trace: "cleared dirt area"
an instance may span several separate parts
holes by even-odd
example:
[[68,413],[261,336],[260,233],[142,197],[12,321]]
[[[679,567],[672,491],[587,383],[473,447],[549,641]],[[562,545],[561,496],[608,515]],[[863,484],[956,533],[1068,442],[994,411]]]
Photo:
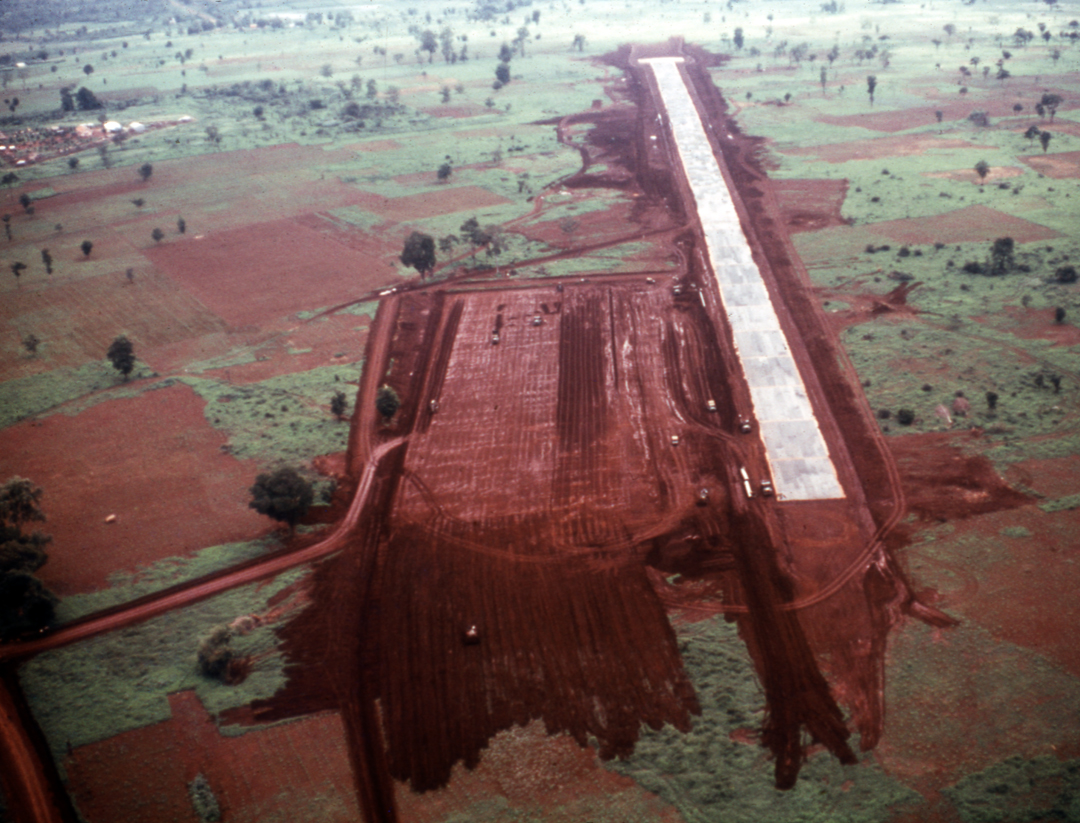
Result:
[[1056,179],[1074,179],[1080,176],[1080,151],[1075,152],[1065,152],[1053,154],[1032,155],[1020,158],[1037,171],[1049,177]]
[[158,246],[147,250],[147,255],[158,269],[166,273],[203,305],[234,328],[261,327],[302,310],[313,310],[346,303],[385,281],[386,263],[341,245],[330,235],[316,231],[293,220],[263,222],[254,226],[216,232],[205,238]]
[[[210,427],[203,414],[204,401],[185,385],[174,385],[134,397],[103,402],[72,416],[56,414],[37,421],[26,421],[0,430],[0,451],[7,461],[49,489],[45,508],[55,547],[40,576],[61,596],[104,588],[113,573],[131,571],[165,557],[188,554],[211,545],[246,538],[269,529],[266,521],[247,507],[246,489],[257,467],[221,452],[227,437]],[[104,522],[110,513],[118,515],[115,523]]]
[[997,237],[1010,236],[1018,243],[1053,239],[1062,235],[1056,230],[982,205],[975,205],[931,217],[884,221],[868,225],[832,228],[820,232],[813,247],[805,248],[801,258],[808,265],[860,254],[867,246],[885,239],[901,244],[914,245],[931,245],[936,242],[948,243],[991,242]]
[[[840,163],[852,160],[867,160],[903,156],[921,155],[931,150],[993,148],[985,145],[981,146],[965,139],[947,138],[925,134],[913,134],[890,137],[806,147],[781,146],[777,149],[787,155],[813,158],[833,163]],[[860,115],[855,123],[841,122],[836,125],[857,125],[867,127],[876,115]],[[891,120],[901,113],[887,112],[886,116]],[[911,125],[903,125],[895,131],[907,129]]]
[[[184,691],[168,695],[172,719],[71,750],[64,766],[69,778],[71,797],[88,820],[151,820],[157,823],[187,823],[196,820],[186,786],[200,774],[205,777],[226,819],[251,823],[269,820],[316,820],[341,823],[358,819],[340,719],[330,713],[234,737],[223,737],[193,691]],[[158,764],[156,769],[146,769],[148,763]]]

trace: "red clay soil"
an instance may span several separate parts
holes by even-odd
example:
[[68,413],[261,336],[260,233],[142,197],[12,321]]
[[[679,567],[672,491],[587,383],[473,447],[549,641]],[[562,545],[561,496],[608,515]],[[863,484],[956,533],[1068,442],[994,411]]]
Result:
[[[265,519],[247,507],[247,489],[259,467],[221,452],[226,437],[212,428],[203,416],[204,401],[189,388],[180,384],[132,397],[103,402],[74,416],[55,414],[37,421],[24,421],[0,431],[0,474],[26,476],[46,490],[42,507],[48,519],[42,529],[53,536],[49,562],[38,574],[60,597],[105,588],[112,573],[137,570],[142,565],[268,531]],[[110,513],[118,515],[115,524],[103,522]]]
[[888,440],[903,482],[908,510],[924,520],[953,520],[1017,507],[1030,502],[1030,498],[1012,489],[998,474],[990,462],[983,456],[966,454],[955,445],[958,435],[951,433],[928,433],[893,437]]
[[192,238],[151,248],[145,252],[157,268],[166,273],[209,309],[232,327],[262,326],[302,310],[311,310],[345,303],[362,293],[385,283],[388,269],[385,262],[342,246],[329,235],[287,219],[217,232],[201,240]]
[[166,276],[153,272],[139,275],[135,283],[125,283],[122,276],[102,276],[51,283],[40,289],[26,288],[7,293],[0,302],[0,324],[14,334],[33,332],[46,341],[35,358],[5,358],[0,361],[0,379],[7,380],[64,367],[73,367],[100,360],[111,342],[121,330],[135,342],[137,355],[144,360],[149,351],[224,331],[224,324],[193,297]]
[[341,719],[330,712],[235,737],[223,737],[192,690],[168,695],[172,719],[74,749],[65,762],[70,794],[87,823],[195,823],[199,820],[188,793],[188,783],[201,773],[207,780],[220,805],[223,819],[240,823],[261,823],[267,820],[314,820],[342,823],[358,820]]
[[[1021,78],[1012,78],[1007,85],[999,86],[996,82],[986,89],[977,87],[974,82],[968,83],[973,92],[967,97],[957,94],[955,98],[947,101],[938,99],[935,104],[896,110],[875,111],[870,107],[863,113],[839,116],[822,113],[817,114],[816,119],[822,122],[840,126],[865,128],[876,131],[893,133],[937,124],[936,110],[943,111],[943,127],[951,126],[953,121],[964,121],[973,110],[985,111],[991,119],[999,118],[1016,119],[1016,113],[1011,109],[1018,100],[1030,111],[1040,95],[1045,92],[1055,91],[1067,100],[1074,92],[1069,89],[1054,90],[1029,84],[1026,98],[1020,96],[1020,89],[1014,80],[1022,82]],[[932,93],[939,94],[939,90],[933,88]],[[1065,105],[1058,110],[1065,110]]]
[[[1038,172],[1054,179],[1074,179],[1080,177],[1080,151],[1022,156],[1019,158]],[[1046,130],[1052,131],[1052,128]]]
[[1053,239],[1062,235],[1053,229],[980,205],[974,205],[947,213],[923,218],[913,218],[826,229],[819,233],[821,241],[803,250],[802,260],[808,265],[858,255],[870,244],[880,245],[883,240],[890,240],[902,245],[930,245],[936,242],[950,243],[989,242],[1001,236],[1011,236],[1018,243],[1022,243]]
[[829,179],[809,180],[784,179],[770,181],[781,211],[785,227],[789,233],[820,230],[824,228],[847,225],[847,221],[842,217],[841,210],[848,188],[848,182],[844,180]]
[[[901,156],[921,155],[930,150],[945,149],[990,149],[994,147],[975,144],[968,140],[959,138],[948,138],[925,134],[912,134],[803,147],[779,145],[773,147],[780,153],[793,156],[809,157],[832,163],[840,163],[855,160],[868,160]],[[864,126],[863,115],[857,115],[857,125]]]
[[997,327],[1021,339],[1034,339],[1050,341],[1051,347],[1069,348],[1080,344],[1080,328],[1070,322],[1055,323],[1055,311],[1051,308],[1042,309],[1026,308],[1022,306],[1009,306],[1003,311],[1004,317],[973,317],[972,319],[991,327]]
[[[814,297],[772,231],[779,208],[754,187],[764,180],[743,140],[730,148],[734,180],[772,244],[762,257],[789,303],[785,319],[802,337],[827,382],[807,384],[834,409],[823,425],[841,456],[842,430],[855,461],[837,465],[850,496],[823,520],[821,507],[743,500],[734,467],[763,465],[759,442],[737,435],[737,410],[748,401],[709,291],[677,298],[667,289],[636,282],[573,283],[507,291],[416,291],[391,299],[391,321],[375,324],[366,370],[384,377],[405,401],[390,428],[373,427],[352,440],[411,435],[384,464],[350,548],[319,570],[312,606],[283,631],[292,676],[286,690],[254,706],[256,717],[270,719],[334,707],[344,714],[363,813],[371,821],[395,821],[393,779],[422,792],[444,786],[457,762],[473,768],[493,734],[542,717],[549,733],[565,732],[581,744],[594,737],[604,758],[631,751],[642,722],[686,728],[697,707],[660,600],[644,566],[712,579],[741,625],[769,701],[762,741],[775,755],[777,786],[791,787],[804,760],[803,731],[847,763],[854,759],[834,688],[849,708],[868,748],[880,734],[884,638],[899,609],[948,622],[914,601],[899,570],[877,542],[899,515],[887,451],[822,328]],[[682,185],[653,167],[636,170],[644,191],[670,195]],[[680,242],[692,282],[705,282],[690,232]],[[722,113],[722,100],[691,68],[710,117]],[[654,116],[643,110],[636,140],[645,145]],[[371,405],[374,383],[365,376],[357,407]],[[713,491],[706,507],[695,505],[702,486]],[[818,666],[828,658],[832,689]],[[670,433],[677,432],[686,448],[672,448]],[[706,397],[718,400],[715,414],[705,410]]]

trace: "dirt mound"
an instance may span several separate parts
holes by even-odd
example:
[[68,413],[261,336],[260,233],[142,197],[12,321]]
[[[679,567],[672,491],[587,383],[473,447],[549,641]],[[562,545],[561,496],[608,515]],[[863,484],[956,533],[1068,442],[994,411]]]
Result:
[[926,433],[890,438],[889,443],[902,478],[908,510],[925,520],[953,520],[1018,507],[1031,501],[1028,497],[1010,487],[984,456],[966,454],[956,443],[957,435],[952,433]]

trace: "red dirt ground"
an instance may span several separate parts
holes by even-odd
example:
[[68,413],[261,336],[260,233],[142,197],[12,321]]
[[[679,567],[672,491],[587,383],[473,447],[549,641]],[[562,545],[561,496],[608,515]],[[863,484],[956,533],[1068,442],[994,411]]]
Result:
[[1000,328],[1022,339],[1040,339],[1050,341],[1053,347],[1068,347],[1080,345],[1080,328],[1070,322],[1058,323],[1054,322],[1054,308],[1043,309],[1025,308],[1021,306],[1009,306],[1004,309],[1004,316],[989,317],[975,316],[970,318],[991,327]]
[[77,748],[65,763],[72,798],[89,823],[193,823],[197,820],[186,786],[200,772],[207,779],[221,807],[223,819],[240,823],[264,823],[269,820],[317,820],[329,823],[352,823],[358,816],[341,721],[336,714],[325,713],[235,737],[223,737],[192,690],[168,695],[173,719]]
[[137,356],[146,360],[147,351],[224,331],[224,324],[195,299],[165,275],[152,272],[138,275],[134,283],[125,282],[123,276],[100,276],[52,284],[39,289],[26,288],[6,294],[0,305],[0,327],[14,334],[32,332],[45,341],[37,358],[0,359],[0,379],[7,380],[66,366],[78,366],[102,358],[111,341],[122,331],[135,342]]
[[388,198],[364,192],[360,194],[356,204],[367,210],[382,215],[389,220],[403,222],[457,212],[490,207],[511,202],[507,199],[484,189],[473,186],[444,187],[437,190],[392,198]]
[[[42,529],[53,536],[49,562],[39,576],[61,596],[104,588],[111,573],[132,570],[166,557],[188,554],[202,548],[265,533],[272,529],[267,520],[248,508],[248,489],[258,467],[220,452],[227,439],[208,424],[202,413],[204,402],[187,386],[175,385],[133,397],[103,402],[73,417],[57,413],[36,422],[24,421],[0,431],[1,474],[27,476],[44,489],[43,509],[48,519]],[[103,523],[109,513],[119,516],[114,524]]]
[[904,219],[825,229],[817,234],[822,242],[801,248],[802,259],[806,264],[859,255],[869,243],[880,244],[883,239],[909,245],[929,245],[935,243],[988,242],[1005,235],[1013,237],[1017,244],[1052,239],[1061,236],[1056,230],[980,205],[974,205],[932,217]]
[[298,312],[342,304],[386,282],[389,273],[386,262],[344,247],[327,234],[313,230],[289,218],[215,233],[204,238],[164,244],[147,250],[146,254],[159,269],[167,273],[203,304],[233,327],[260,326]]
[[847,225],[841,214],[841,209],[848,187],[848,181],[831,179],[809,180],[784,179],[771,182],[789,233],[816,231],[824,228]]
[[[999,86],[995,83],[984,87],[981,83],[968,82],[971,92],[966,98],[957,93],[955,99],[944,101],[936,98],[941,94],[939,89],[927,89],[936,99],[935,104],[898,110],[876,111],[840,116],[819,113],[816,119],[829,124],[864,128],[876,131],[894,133],[937,123],[936,110],[943,111],[943,127],[951,127],[951,121],[962,121],[974,110],[983,110],[992,118],[1006,118],[1012,121],[1017,117],[1011,106],[1020,101],[1030,111],[1040,94],[1053,90],[1067,100],[1074,94],[1069,88],[1051,89],[1027,83],[1027,97],[1021,97],[1020,78],[1012,78],[1007,85]],[[1066,103],[1058,111],[1066,110]],[[1032,118],[1032,122],[1038,123],[1037,118]]]
[[1051,154],[1040,154],[1024,156],[1019,158],[1038,172],[1055,179],[1074,179],[1080,177],[1080,151],[1074,151]]
[[[925,134],[914,134],[805,147],[776,145],[775,149],[782,154],[814,158],[832,163],[902,156],[920,155],[935,149],[990,149],[994,147],[975,144],[966,139],[941,137]],[[856,125],[864,125],[861,114]]]

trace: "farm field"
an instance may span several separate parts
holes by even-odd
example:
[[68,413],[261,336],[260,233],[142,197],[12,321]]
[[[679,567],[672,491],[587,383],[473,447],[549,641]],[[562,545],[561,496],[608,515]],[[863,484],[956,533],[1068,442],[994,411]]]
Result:
[[[0,480],[24,475],[43,488],[49,560],[36,574],[60,599],[56,621],[69,627],[260,559],[334,539],[341,552],[147,620],[24,658],[0,643],[0,668],[55,794],[52,816],[24,805],[11,781],[0,820],[197,821],[208,791],[230,820],[577,821],[851,820],[964,822],[1078,818],[1080,655],[1073,640],[1080,545],[1079,288],[1080,162],[1080,9],[1061,3],[734,4],[601,2],[368,8],[333,2],[316,7],[228,2],[148,7],[144,20],[44,4],[55,21],[24,16],[0,46],[5,105],[0,195]],[[800,503],[745,495],[738,466],[759,486],[770,470],[758,433],[739,431],[751,402],[657,99],[633,57],[684,54],[693,92],[817,415],[846,497]],[[315,483],[316,504],[294,534],[247,507],[255,475],[287,464]],[[199,674],[195,651],[214,628],[230,625],[240,672],[227,683]],[[437,263],[424,280],[398,256],[412,231],[435,238]],[[30,159],[26,129],[83,123],[85,132]],[[126,379],[104,357],[116,335],[132,340],[137,364]],[[87,86],[106,108],[62,113],[60,89]],[[451,30],[454,59],[421,50],[423,30]],[[392,422],[380,420],[373,400],[384,384],[402,399]],[[355,489],[371,481],[358,522],[338,527]],[[97,115],[151,127],[110,140]],[[509,83],[492,88],[503,42],[513,47]],[[486,242],[469,242],[468,219],[489,233]],[[349,400],[343,418],[330,413],[336,391]]]

